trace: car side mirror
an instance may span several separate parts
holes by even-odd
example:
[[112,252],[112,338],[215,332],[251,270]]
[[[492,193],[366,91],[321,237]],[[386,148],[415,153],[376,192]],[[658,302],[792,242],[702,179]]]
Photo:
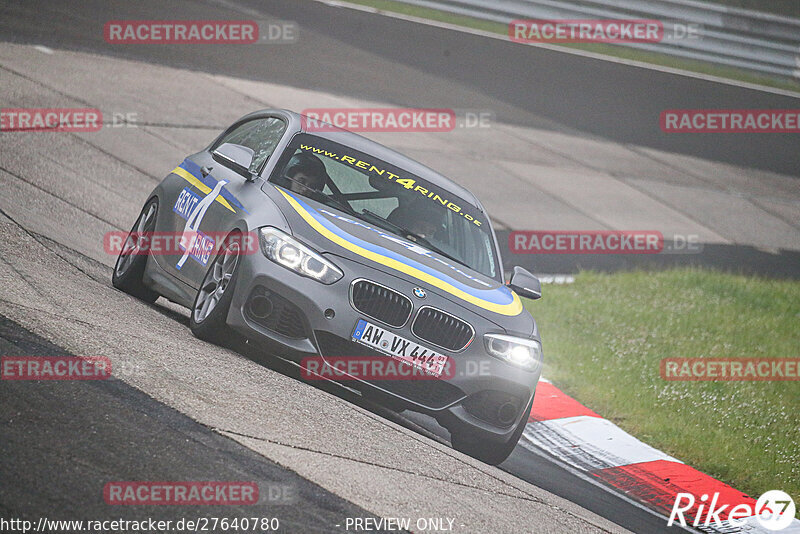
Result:
[[255,174],[250,171],[250,167],[254,158],[255,154],[253,150],[247,147],[241,145],[230,143],[224,143],[215,149],[212,153],[212,159],[233,170],[244,177],[249,181],[255,180]]
[[520,296],[532,299],[538,299],[542,297],[541,288],[541,284],[539,279],[527,270],[519,266],[515,266],[511,277],[507,286]]

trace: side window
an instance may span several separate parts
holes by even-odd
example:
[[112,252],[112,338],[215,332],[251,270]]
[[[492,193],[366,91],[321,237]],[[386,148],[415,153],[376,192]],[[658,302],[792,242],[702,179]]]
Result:
[[254,158],[250,168],[251,172],[258,173],[266,161],[272,154],[286,129],[286,123],[278,118],[265,118],[251,120],[240,125],[223,137],[213,148],[215,148],[224,143],[231,143],[244,146],[254,151]]

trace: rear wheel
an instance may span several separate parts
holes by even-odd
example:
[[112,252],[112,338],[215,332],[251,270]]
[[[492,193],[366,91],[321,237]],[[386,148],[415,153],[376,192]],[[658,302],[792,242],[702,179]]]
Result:
[[507,459],[513,451],[517,444],[526,426],[533,402],[532,398],[521,420],[516,427],[509,441],[503,444],[499,444],[495,442],[478,438],[472,433],[465,431],[451,431],[451,443],[454,449],[491,465],[498,465]]
[[222,344],[228,344],[238,338],[226,323],[227,316],[233,296],[240,254],[240,248],[238,242],[229,238],[210,266],[199,289],[193,305],[190,320],[190,327],[193,334],[197,337],[206,341]]
[[124,243],[116,262],[112,278],[113,286],[141,300],[152,303],[158,298],[159,294],[143,284],[143,277],[148,255],[145,244],[148,234],[154,231],[158,209],[158,200],[154,198],[145,205]]

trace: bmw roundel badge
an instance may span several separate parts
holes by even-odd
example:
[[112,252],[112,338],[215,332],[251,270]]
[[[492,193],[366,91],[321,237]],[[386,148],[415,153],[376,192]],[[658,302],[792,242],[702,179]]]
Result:
[[414,295],[419,298],[422,299],[426,297],[426,293],[425,290],[419,287],[415,287],[413,290]]

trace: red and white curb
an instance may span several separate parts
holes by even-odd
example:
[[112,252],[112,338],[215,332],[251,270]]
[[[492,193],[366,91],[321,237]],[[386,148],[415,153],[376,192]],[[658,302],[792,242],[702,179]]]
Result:
[[[695,496],[695,505],[684,514],[687,525],[705,532],[745,533],[770,532],[754,516],[746,518],[744,526],[731,528],[728,522],[728,514],[735,505],[745,504],[755,511],[756,499],[729,486],[640,441],[563,392],[543,378],[538,385],[531,414],[520,444],[531,450],[543,450],[567,465],[585,474],[633,500],[665,516],[665,525],[678,493],[689,493]],[[714,494],[720,494],[715,507],[729,506],[719,516],[724,526],[720,527],[706,516]],[[794,519],[790,526],[778,531],[782,534],[800,534],[800,520]],[[698,526],[693,524],[700,510]]]

